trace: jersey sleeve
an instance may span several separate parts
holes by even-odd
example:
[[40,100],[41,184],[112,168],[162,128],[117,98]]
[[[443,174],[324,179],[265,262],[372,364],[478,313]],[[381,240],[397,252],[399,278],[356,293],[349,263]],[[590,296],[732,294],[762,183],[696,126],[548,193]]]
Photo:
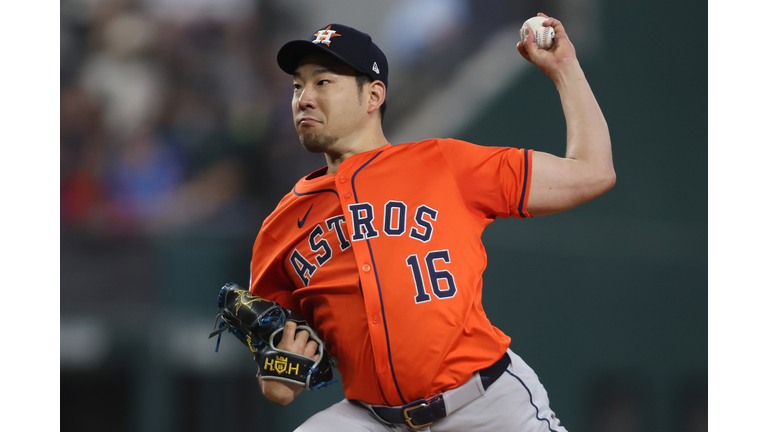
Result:
[[281,245],[267,232],[262,230],[257,237],[253,249],[250,277],[250,292],[266,299],[277,302],[281,306],[295,311],[299,311],[298,305],[293,300],[292,293],[294,285],[286,273],[283,264]]
[[532,217],[526,209],[530,190],[533,150],[503,147],[487,147],[453,139],[444,139],[438,144],[460,191],[468,207],[487,216],[526,218]]

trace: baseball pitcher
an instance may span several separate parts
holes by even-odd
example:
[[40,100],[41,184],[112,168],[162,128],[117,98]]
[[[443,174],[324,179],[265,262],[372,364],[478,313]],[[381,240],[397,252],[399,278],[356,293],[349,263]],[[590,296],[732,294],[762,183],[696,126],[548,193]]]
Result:
[[538,48],[531,33],[517,45],[518,52],[553,81],[560,95],[567,125],[565,157],[543,153],[510,141],[510,147],[487,147],[452,139],[433,139],[392,145],[382,131],[388,85],[388,60],[369,35],[338,23],[322,26],[307,39],[287,42],[277,54],[278,66],[293,78],[292,112],[299,139],[308,152],[324,153],[328,165],[300,179],[264,222],[253,247],[249,289],[227,284],[219,295],[220,330],[232,332],[251,350],[259,366],[259,381],[265,397],[279,404],[288,404],[305,389],[319,389],[333,382],[333,368],[338,369],[346,398],[309,418],[298,431],[516,431],[565,431],[549,405],[547,394],[533,370],[510,349],[510,338],[488,320],[481,303],[486,255],[481,239],[484,228],[498,218],[528,218],[564,211],[606,193],[616,183],[608,128],[561,21],[539,14],[556,34],[551,49]]

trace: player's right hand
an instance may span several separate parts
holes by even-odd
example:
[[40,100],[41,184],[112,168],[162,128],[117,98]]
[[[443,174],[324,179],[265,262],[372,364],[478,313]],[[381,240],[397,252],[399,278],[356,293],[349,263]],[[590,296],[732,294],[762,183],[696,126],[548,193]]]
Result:
[[571,42],[561,22],[542,13],[538,13],[537,16],[544,17],[548,19],[541,24],[545,26],[550,26],[555,30],[554,44],[548,49],[542,49],[538,47],[535,41],[533,32],[528,32],[525,40],[517,43],[517,48],[519,52],[525,59],[538,67],[544,74],[557,83],[561,74],[565,73],[567,68],[578,64],[576,57],[575,48]]
[[[293,321],[286,321],[280,342],[277,346],[277,348],[314,358],[316,360],[320,359],[320,354],[317,354],[318,344],[314,341],[309,339],[309,333],[305,331],[296,332],[297,327],[297,323]],[[278,380],[263,380],[259,375],[259,381],[263,394],[271,401],[283,406],[289,404],[304,388],[300,385]]]

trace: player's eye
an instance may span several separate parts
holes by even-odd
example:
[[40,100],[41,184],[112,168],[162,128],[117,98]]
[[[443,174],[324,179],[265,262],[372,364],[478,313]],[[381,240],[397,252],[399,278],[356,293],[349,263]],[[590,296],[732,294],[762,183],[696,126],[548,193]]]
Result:
[[295,83],[293,85],[294,91],[300,90],[301,88],[301,86],[299,84]]
[[330,83],[330,81],[326,79],[324,80],[320,80],[318,83],[318,85],[325,85]]

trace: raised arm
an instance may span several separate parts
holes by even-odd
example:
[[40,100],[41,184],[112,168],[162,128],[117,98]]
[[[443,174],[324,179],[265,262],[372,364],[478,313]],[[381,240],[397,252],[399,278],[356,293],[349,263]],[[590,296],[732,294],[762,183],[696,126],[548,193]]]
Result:
[[[613,166],[610,137],[607,124],[577,59],[574,47],[568,37],[562,24],[554,18],[548,18],[542,25],[552,26],[555,32],[555,42],[549,50],[539,49],[534,41],[533,32],[529,32],[526,40],[518,43],[517,48],[521,55],[536,66],[554,82],[560,95],[567,127],[567,141],[565,158],[538,151],[533,152],[531,188],[527,207],[530,214],[536,216],[561,212],[586,202],[608,191],[615,184],[616,176]],[[547,17],[540,12],[539,16]]]

